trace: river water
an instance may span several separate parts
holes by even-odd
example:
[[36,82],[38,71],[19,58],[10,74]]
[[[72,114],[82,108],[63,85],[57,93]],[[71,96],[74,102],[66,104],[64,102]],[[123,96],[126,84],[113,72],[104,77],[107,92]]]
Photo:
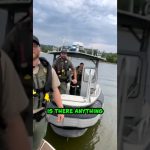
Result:
[[[104,94],[104,112],[102,120],[92,127],[91,127],[87,130],[85,134],[80,137],[76,138],[66,138],[59,136],[53,132],[53,131],[50,126],[48,128],[46,137],[45,137],[47,141],[51,143],[56,149],[57,150],[116,150],[117,148],[117,66],[116,64],[102,63],[99,66],[99,74],[98,81],[100,84]],[[41,53],[43,54],[41,55],[45,57],[52,63],[52,57],[46,54]],[[75,60],[74,62],[75,66],[81,62]],[[84,64],[87,65],[87,63]]]

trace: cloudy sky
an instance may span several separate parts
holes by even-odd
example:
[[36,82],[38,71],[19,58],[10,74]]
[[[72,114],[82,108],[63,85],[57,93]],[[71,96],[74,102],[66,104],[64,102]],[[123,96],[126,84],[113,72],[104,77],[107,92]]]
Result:
[[35,0],[33,6],[34,6],[33,13],[33,18],[34,34],[39,37],[39,39],[42,44],[46,44],[60,46],[64,43],[68,46],[74,42],[82,42],[85,47],[92,48],[97,48],[100,50],[104,50],[110,52],[117,52],[117,0]]

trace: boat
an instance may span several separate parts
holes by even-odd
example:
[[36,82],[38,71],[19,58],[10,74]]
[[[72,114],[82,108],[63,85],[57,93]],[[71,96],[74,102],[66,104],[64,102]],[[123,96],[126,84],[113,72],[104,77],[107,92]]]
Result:
[[40,150],[55,150],[55,148],[49,143],[44,139],[43,139],[39,148],[37,149]]
[[[69,58],[73,58],[82,60],[82,63],[84,59],[85,60],[92,64],[91,68],[90,65],[84,67],[82,73],[81,85],[79,90],[80,90],[79,94],[76,93],[77,88],[74,92],[75,92],[70,94],[69,90],[67,94],[61,94],[62,102],[64,106],[64,108],[70,108],[75,109],[79,108],[88,109],[99,108],[103,108],[104,100],[104,96],[101,88],[97,81],[98,81],[98,67],[100,62],[105,61],[99,57],[94,56],[87,54],[79,52],[68,51],[67,54]],[[86,132],[88,128],[94,125],[102,118],[102,114],[65,114],[65,118],[64,118],[63,122],[60,123],[56,122],[57,116],[56,114],[47,114],[46,116],[49,123],[55,133],[61,136],[66,137],[77,137],[81,136]],[[56,52],[52,51],[48,53],[51,54],[54,56],[53,62],[60,54],[60,52]],[[57,108],[56,104],[52,101],[48,104],[48,108],[52,108],[56,109]],[[67,88],[71,89],[71,85],[69,84]]]

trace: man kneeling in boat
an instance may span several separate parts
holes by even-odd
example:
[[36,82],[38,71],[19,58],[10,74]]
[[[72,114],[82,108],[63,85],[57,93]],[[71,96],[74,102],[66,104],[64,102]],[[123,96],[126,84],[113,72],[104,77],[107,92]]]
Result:
[[[54,69],[53,69],[45,58],[39,58],[40,54],[41,48],[40,50],[40,45],[39,41],[37,37],[33,36],[33,115],[33,150],[36,150],[40,145],[40,144],[46,133],[47,127],[47,121],[45,115],[45,109],[47,104],[50,100],[50,96],[52,92],[53,93],[53,97],[55,102],[59,108],[63,108],[63,107],[60,94],[58,87],[60,86],[60,83],[56,73]],[[59,114],[58,115],[57,121],[59,122],[63,121],[65,115]]]

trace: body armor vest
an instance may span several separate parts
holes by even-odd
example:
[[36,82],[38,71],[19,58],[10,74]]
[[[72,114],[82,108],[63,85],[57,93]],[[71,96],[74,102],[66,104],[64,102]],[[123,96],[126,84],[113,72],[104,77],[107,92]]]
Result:
[[33,74],[33,109],[37,109],[42,107],[44,106],[45,108],[46,103],[50,100],[50,96],[53,90],[52,89],[52,72],[50,64],[49,64],[45,58],[40,58],[41,65],[40,63],[39,68],[39,69],[37,74]]
[[71,80],[71,70],[69,61],[66,59],[64,60],[59,57],[56,62],[56,64],[55,69],[61,83],[62,82],[70,82]]

